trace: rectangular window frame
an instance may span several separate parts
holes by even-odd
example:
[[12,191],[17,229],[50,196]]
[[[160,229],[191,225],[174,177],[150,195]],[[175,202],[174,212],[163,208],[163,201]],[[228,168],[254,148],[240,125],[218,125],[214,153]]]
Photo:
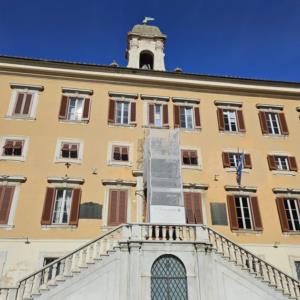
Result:
[[268,111],[264,113],[266,114],[266,120],[268,133],[269,135],[280,136],[282,135],[281,130],[279,119],[279,116],[277,112],[272,111]]
[[[253,218],[250,200],[250,197],[245,195],[234,195],[235,202],[236,206],[236,211],[239,229],[239,230],[243,230],[250,231],[254,230],[253,222]],[[249,216],[248,220],[249,219],[250,221],[250,228],[246,227],[248,226],[246,223],[246,218],[245,214],[247,208]],[[239,219],[241,219],[242,223],[242,227],[240,227]],[[246,199],[247,205],[244,205],[243,200]],[[238,210],[240,207],[240,217],[238,211]],[[237,202],[239,202],[239,207],[237,206]]]
[[[190,169],[201,170],[203,169],[203,165],[201,149],[199,148],[192,147],[186,146],[184,146],[180,148],[181,166],[182,169]],[[188,165],[183,163],[183,151],[196,152],[197,156],[197,165]]]
[[[81,164],[83,161],[84,141],[80,139],[66,138],[59,138],[57,141],[55,151],[54,159],[54,163],[62,163]],[[77,144],[78,146],[78,157],[77,159],[73,158],[69,158],[61,157],[61,151],[63,144]]]
[[[20,136],[4,136],[0,138],[0,160],[15,161],[25,161],[27,157],[28,151],[29,138],[28,137]],[[19,156],[13,156],[5,155],[3,151],[3,147],[5,146],[7,140],[20,141],[22,141],[23,146],[22,147],[22,154]]]
[[[238,133],[239,131],[237,117],[236,110],[230,109],[226,108],[228,109],[223,109],[224,128],[224,132],[234,133]],[[234,129],[235,126],[235,131]]]
[[[130,125],[131,108],[130,101],[122,100],[114,100],[115,102],[115,117],[114,115],[115,121],[115,125],[123,125],[127,126]],[[127,123],[125,122],[124,121],[125,105],[129,106],[128,107],[127,112]],[[121,105],[121,117],[120,121],[118,121],[118,105]]]
[[[71,213],[72,202],[73,198],[73,194],[74,190],[71,188],[55,188],[55,198],[54,200],[52,213],[51,220],[51,225],[57,226],[69,226],[70,217]],[[70,203],[69,204],[67,221],[66,222],[62,222],[64,212],[64,208],[63,210],[60,210],[59,217],[58,215],[59,220],[58,222],[54,222],[54,218],[57,211],[55,208],[56,208],[56,204],[58,201],[58,193],[61,191],[63,191],[63,197],[61,207],[65,205],[67,200],[67,195],[70,191],[71,192],[69,196]]]
[[[126,142],[117,141],[113,141],[108,144],[107,157],[107,165],[112,166],[120,166],[131,167],[133,164],[133,144]],[[128,157],[128,161],[116,160],[113,159],[113,153],[114,147],[126,147],[127,149]]]
[[[185,105],[180,105],[179,108],[179,124],[181,129],[188,130],[194,130],[195,128],[194,112],[194,108],[193,106]],[[185,126],[183,126],[182,119],[182,115],[184,115],[184,122]],[[191,112],[189,117],[187,114],[187,110],[188,110]],[[191,127],[188,127],[186,126],[189,121]],[[182,110],[184,110],[184,113],[182,113]]]
[[[300,233],[300,213],[299,200],[296,198],[285,197],[284,200],[284,212],[288,221],[289,231],[290,232]],[[293,210],[291,206],[291,201],[295,202],[294,203],[295,210],[295,214],[293,214]],[[295,215],[297,216],[297,218],[296,220]]]

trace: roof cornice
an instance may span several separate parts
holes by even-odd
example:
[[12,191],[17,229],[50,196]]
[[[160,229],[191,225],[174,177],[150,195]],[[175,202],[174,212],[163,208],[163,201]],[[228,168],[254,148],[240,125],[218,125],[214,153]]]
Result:
[[72,77],[90,80],[98,80],[117,82],[115,81],[136,84],[143,84],[155,86],[166,87],[173,86],[182,89],[189,89],[193,88],[199,90],[212,91],[216,92],[225,91],[280,95],[300,97],[300,83],[296,83],[279,81],[272,81],[251,79],[215,76],[159,71],[114,67],[99,65],[66,62],[50,61],[35,59],[9,57],[5,56],[0,56],[0,72],[30,74],[42,75],[58,77]]

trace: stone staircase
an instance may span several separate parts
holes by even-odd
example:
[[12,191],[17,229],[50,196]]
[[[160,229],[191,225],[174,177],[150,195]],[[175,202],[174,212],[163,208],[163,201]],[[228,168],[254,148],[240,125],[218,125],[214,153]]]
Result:
[[172,243],[181,244],[185,243],[194,244],[202,244],[207,252],[222,257],[226,262],[231,264],[264,283],[267,289],[269,288],[274,289],[282,294],[284,298],[300,300],[300,283],[296,280],[265,261],[256,256],[227,238],[208,227],[201,225],[170,225],[138,224],[125,224],[119,226],[77,249],[67,255],[60,258],[21,280],[16,288],[0,288],[0,300],[12,300],[47,299],[47,293],[70,279],[83,274],[87,269],[108,259],[107,257],[114,255],[120,244],[129,242],[148,243]]

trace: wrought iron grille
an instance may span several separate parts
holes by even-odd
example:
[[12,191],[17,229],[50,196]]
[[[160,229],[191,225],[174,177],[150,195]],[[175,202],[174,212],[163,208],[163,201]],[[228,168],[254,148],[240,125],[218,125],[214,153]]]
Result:
[[151,271],[151,300],[188,300],[187,289],[187,284],[186,271],[184,266],[180,260],[174,256],[170,255],[163,255],[156,260],[153,265]]

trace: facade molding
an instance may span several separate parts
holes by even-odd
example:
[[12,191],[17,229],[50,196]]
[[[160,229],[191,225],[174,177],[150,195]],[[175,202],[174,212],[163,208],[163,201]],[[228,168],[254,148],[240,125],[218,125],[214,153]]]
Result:
[[141,100],[159,101],[168,102],[169,102],[170,98],[171,97],[165,96],[159,96],[149,95],[141,94],[140,96]]
[[82,178],[81,177],[77,178],[71,178],[67,176],[61,177],[53,176],[49,176],[47,179],[48,183],[63,183],[74,184],[78,184],[82,185],[83,184],[85,180]]
[[121,98],[123,97],[127,99],[129,98],[130,99],[136,99],[138,98],[138,94],[137,93],[133,93],[119,92],[115,92],[109,91],[108,93],[109,97],[116,98]]
[[214,103],[217,106],[222,106],[229,107],[240,108],[244,105],[243,104],[242,102],[229,101],[215,100]]
[[194,183],[183,183],[183,188],[186,189],[191,189],[204,190],[208,190],[209,186],[208,184]]
[[191,98],[179,97],[172,97],[172,102],[175,103],[187,103],[196,104],[200,104],[200,100],[198,99]]
[[266,104],[256,104],[256,108],[260,109],[271,110],[283,111],[284,107],[283,105]]
[[245,186],[229,185],[225,185],[224,187],[225,191],[242,192],[250,192],[254,193],[257,192],[257,187],[249,186]]
[[105,179],[101,180],[101,181],[104,186],[109,185],[117,185],[128,186],[132,186],[132,187],[136,186],[136,181],[125,180],[121,179]]
[[62,87],[62,93],[78,94],[87,95],[93,95],[93,90],[87,89],[71,88],[66,87]]
[[300,195],[300,189],[294,188],[273,188],[272,190],[274,194],[287,194]]
[[40,85],[21,84],[15,83],[11,83],[10,85],[11,89],[20,89],[27,90],[25,89],[31,90],[40,91],[40,92],[44,90],[44,86]]
[[9,182],[22,183],[26,182],[27,178],[26,176],[21,176],[15,175],[17,176],[5,175],[0,175],[0,182]]

